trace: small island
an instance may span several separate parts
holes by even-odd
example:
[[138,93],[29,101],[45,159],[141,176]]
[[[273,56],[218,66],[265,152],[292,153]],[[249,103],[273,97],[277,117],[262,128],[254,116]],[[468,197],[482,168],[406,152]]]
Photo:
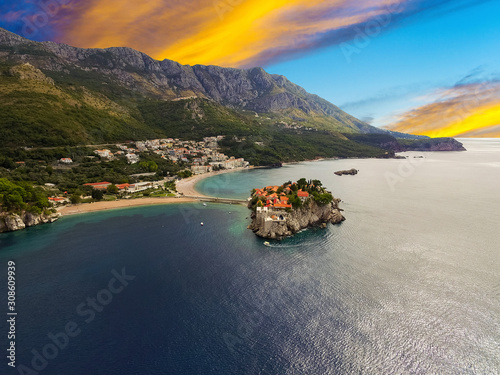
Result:
[[357,175],[359,171],[357,169],[353,168],[348,170],[343,170],[334,172],[334,174],[338,176],[349,175]]
[[253,230],[255,234],[261,237],[280,240],[286,237],[291,236],[303,229],[316,226],[326,227],[327,223],[337,224],[345,220],[338,205],[340,201],[324,188],[319,180],[308,180],[302,178],[295,182],[289,181],[280,186],[268,186],[261,189],[253,189],[249,203],[249,207],[252,211],[252,222],[249,228]]

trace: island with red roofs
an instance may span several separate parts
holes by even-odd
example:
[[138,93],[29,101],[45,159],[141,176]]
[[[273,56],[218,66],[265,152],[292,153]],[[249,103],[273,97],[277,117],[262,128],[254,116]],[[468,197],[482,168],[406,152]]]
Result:
[[308,180],[302,178],[295,182],[289,181],[279,186],[271,186],[253,189],[249,203],[249,207],[252,211],[252,222],[249,228],[253,230],[255,234],[261,237],[280,240],[293,235],[301,230],[311,227],[326,227],[327,223],[337,224],[345,220],[339,207],[340,199],[336,199],[331,193],[324,188],[320,180]]

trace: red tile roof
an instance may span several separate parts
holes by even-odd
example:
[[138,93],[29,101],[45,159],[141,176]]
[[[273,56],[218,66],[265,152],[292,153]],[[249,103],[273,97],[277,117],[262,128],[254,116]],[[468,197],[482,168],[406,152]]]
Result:
[[288,204],[280,203],[276,204],[273,206],[276,208],[292,208],[292,205]]
[[307,197],[305,198],[309,197],[309,193],[301,190],[300,189],[297,193],[297,196],[300,197]]

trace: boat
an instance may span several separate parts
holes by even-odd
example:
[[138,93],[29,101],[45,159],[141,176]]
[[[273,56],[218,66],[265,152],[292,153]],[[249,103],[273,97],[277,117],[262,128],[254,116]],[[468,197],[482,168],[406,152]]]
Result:
[[201,222],[201,226],[204,226],[204,224],[205,223]]
[[270,243],[267,241],[265,241],[264,244],[266,246],[270,246]]
[[205,203],[203,203],[203,206],[207,206],[207,204]]

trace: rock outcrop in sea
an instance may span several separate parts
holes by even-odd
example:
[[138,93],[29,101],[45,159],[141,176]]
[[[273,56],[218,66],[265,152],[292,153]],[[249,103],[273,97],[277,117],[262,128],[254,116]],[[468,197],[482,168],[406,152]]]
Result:
[[281,186],[269,186],[263,189],[254,189],[249,206],[253,211],[251,216],[252,222],[249,228],[257,235],[265,238],[281,240],[309,227],[326,227],[327,223],[337,224],[345,220],[339,207],[340,199],[335,198],[321,186],[321,182],[317,180],[309,181],[302,179],[295,183],[288,182]]
[[348,170],[343,170],[335,172],[333,173],[339,176],[346,175],[354,175],[358,174],[359,171],[357,169],[353,168]]
[[312,227],[319,227],[328,223],[337,224],[345,220],[339,209],[338,204],[341,200],[336,200],[326,205],[320,205],[312,200],[300,208],[287,212],[283,212],[277,213],[276,218],[272,219],[272,211],[266,212],[256,212],[252,214],[252,222],[249,228],[253,230],[256,235],[266,238],[279,240],[293,235],[304,229]]
[[37,225],[48,223],[52,223],[60,218],[60,213],[41,214],[37,214],[29,212],[24,212],[20,214],[14,213],[5,212],[0,214],[0,233],[16,231],[20,230]]

